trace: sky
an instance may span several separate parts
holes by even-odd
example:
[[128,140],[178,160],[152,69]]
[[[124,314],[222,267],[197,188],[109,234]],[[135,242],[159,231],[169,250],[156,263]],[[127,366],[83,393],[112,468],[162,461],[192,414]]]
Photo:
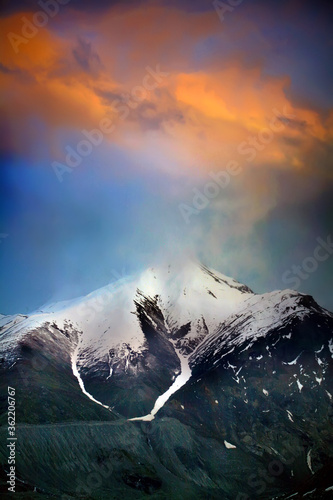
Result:
[[319,304],[333,311],[332,277],[333,265],[332,191],[333,81],[332,68],[332,3],[294,0],[282,1],[228,0],[223,1],[131,1],[21,0],[14,2],[5,1],[0,14],[0,73],[2,108],[0,125],[1,189],[0,206],[1,314],[28,313],[46,303],[80,296],[128,274],[135,273],[163,259],[194,258],[250,286],[257,294],[288,287],[313,296]]

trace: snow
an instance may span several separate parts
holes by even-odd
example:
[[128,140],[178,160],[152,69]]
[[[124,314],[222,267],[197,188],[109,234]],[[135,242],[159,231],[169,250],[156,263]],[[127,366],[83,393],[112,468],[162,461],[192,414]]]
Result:
[[[235,311],[244,300],[253,295],[251,291],[236,281],[216,271],[211,271],[194,260],[189,262],[150,268],[133,276],[121,279],[87,295],[73,300],[49,304],[31,314],[27,319],[23,317],[0,316],[0,326],[5,325],[7,329],[15,325],[17,338],[11,337],[15,343],[24,334],[48,321],[63,328],[65,320],[70,320],[77,329],[83,332],[80,347],[80,364],[89,364],[92,359],[100,359],[108,354],[111,348],[119,349],[125,342],[137,353],[143,352],[145,340],[136,313],[135,301],[140,303],[145,297],[155,300],[165,319],[165,326],[170,333],[190,322],[191,326],[185,339],[198,337],[198,330],[203,333],[206,324],[206,333],[215,332],[222,321]],[[18,331],[18,324],[23,327]],[[154,320],[149,318],[156,327]]]
[[307,463],[308,467],[312,474],[314,474],[314,472],[312,468],[311,457],[311,450],[309,450],[307,454]]
[[[136,275],[125,278],[77,299],[47,305],[26,317],[22,315],[10,316],[0,315],[2,349],[10,352],[20,339],[45,323],[55,324],[60,328],[65,328],[68,320],[81,335],[72,357],[72,368],[83,393],[96,403],[108,408],[87,392],[80,376],[80,368],[93,365],[97,361],[109,359],[109,373],[105,379],[112,381],[114,359],[110,357],[110,349],[123,361],[124,371],[131,370],[131,353],[140,354],[146,350],[146,342],[136,312],[136,304],[143,304],[146,298],[156,303],[164,318],[164,330],[169,336],[183,325],[190,323],[189,330],[180,343],[198,338],[198,345],[187,358],[182,349],[176,350],[181,362],[181,373],[176,377],[168,390],[158,397],[150,414],[136,419],[151,420],[174,392],[184,385],[191,376],[190,366],[203,356],[213,353],[216,363],[244,343],[244,350],[249,349],[257,339],[264,336],[277,326],[281,327],[294,315],[301,317],[309,313],[309,308],[302,305],[301,294],[292,290],[278,291],[257,295],[240,283],[216,271],[212,271],[196,262],[189,262],[150,268]],[[239,372],[243,369],[230,364],[236,383],[240,383]],[[157,322],[146,312],[148,319],[158,331]],[[299,354],[296,359],[285,364],[296,364]],[[331,338],[329,347],[332,353],[333,347]],[[297,380],[300,392],[303,385]],[[317,356],[318,365],[324,364]],[[262,354],[255,359],[263,359]],[[264,395],[269,394],[263,389]]]
[[12,326],[17,324],[24,320],[27,317],[20,314],[14,315],[4,315],[0,314],[0,325],[1,333]]
[[[171,329],[178,327],[189,322],[193,324],[203,316],[209,331],[214,331],[222,320],[234,312],[238,304],[254,294],[250,291],[246,292],[242,291],[243,286],[234,280],[215,271],[211,271],[196,262],[188,262],[184,265],[173,266],[170,273],[170,266],[147,269],[138,279],[137,288],[143,291],[145,295],[152,297],[160,296],[159,305]],[[220,306],[216,308],[217,300]]]
[[[191,366],[204,357],[209,356],[212,351],[215,351],[216,357],[221,357],[219,352],[235,347],[244,346],[242,352],[250,348],[259,338],[264,337],[271,331],[276,328],[285,326],[294,315],[300,318],[304,318],[312,310],[308,306],[304,306],[302,300],[303,294],[290,290],[284,290],[267,293],[260,295],[249,295],[239,302],[237,308],[221,325],[216,331],[208,334],[205,341],[197,350],[195,354],[190,355]],[[268,355],[272,358],[272,354],[267,346]],[[297,360],[297,359],[286,363],[295,364]]]
[[23,325],[26,325],[29,320],[26,316],[19,314],[10,316],[6,315],[0,315],[0,340],[1,338],[0,352],[4,353],[8,353],[12,352],[15,347],[20,339],[24,334],[25,330]]
[[298,359],[301,355],[303,351],[292,361],[290,362],[281,362],[285,365],[296,365]]
[[173,394],[183,386],[189,380],[191,376],[191,372],[190,368],[188,364],[188,360],[184,357],[178,352],[177,353],[180,359],[181,365],[181,372],[167,391],[158,397],[152,410],[150,413],[142,417],[135,417],[128,420],[133,421],[150,421],[154,419],[157,412],[161,409],[171,396]]
[[333,339],[331,338],[328,343],[330,354],[331,352],[331,357],[333,357]]
[[72,370],[73,374],[77,379],[79,383],[79,385],[83,393],[92,401],[109,410],[112,411],[110,407],[105,405],[99,401],[94,398],[91,394],[87,392],[85,388],[84,383],[79,373],[79,371],[77,367],[77,360],[80,342],[81,341],[79,341],[72,355]]
[[294,497],[299,494],[298,493],[298,492],[295,493],[287,497],[286,496],[286,500]]
[[224,439],[224,444],[227,449],[235,449],[236,447],[236,446],[230,443],[225,440]]
[[316,490],[316,488],[312,490],[308,492],[307,491],[304,495],[303,493],[303,497],[305,497],[310,494],[315,492]]
[[293,422],[294,422],[293,418],[293,414],[288,410],[286,410],[288,415],[289,420]]
[[301,391],[303,387],[303,386],[297,378],[297,382],[296,380],[299,390],[300,393]]

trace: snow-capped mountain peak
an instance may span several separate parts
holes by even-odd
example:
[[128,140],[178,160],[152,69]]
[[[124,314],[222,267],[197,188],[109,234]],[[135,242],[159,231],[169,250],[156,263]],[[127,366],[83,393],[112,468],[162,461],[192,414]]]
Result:
[[[106,355],[111,348],[126,344],[136,351],[141,351],[145,340],[137,314],[137,305],[152,299],[163,316],[165,329],[171,335],[186,324],[188,338],[196,337],[204,329],[206,333],[215,331],[219,324],[237,309],[242,302],[253,295],[252,290],[232,279],[191,260],[185,264],[166,265],[158,267],[152,267],[136,275],[124,278],[80,298],[50,305],[32,314],[24,321],[20,321],[18,333],[22,334],[47,322],[55,323],[63,328],[65,322],[69,321],[82,332],[81,347],[93,351],[99,357]],[[7,320],[3,330],[10,326],[14,322]]]
[[[308,443],[304,455],[305,464],[300,462],[295,485],[298,489],[306,469],[313,479],[322,464],[331,459],[331,452],[327,451],[327,457],[312,444],[318,439],[322,450],[328,450],[328,418],[331,414],[332,388],[331,380],[333,349],[332,331],[333,315],[319,306],[311,297],[291,290],[276,291],[260,295],[234,280],[195,262],[183,262],[178,264],[152,267],[136,275],[125,278],[77,299],[49,305],[29,316],[0,316],[0,368],[14,387],[22,383],[33,387],[33,391],[20,391],[20,402],[26,397],[27,419],[38,419],[41,412],[59,420],[64,418],[90,420],[88,437],[89,443],[94,429],[98,431],[98,444],[112,436],[109,446],[114,451],[116,437],[122,429],[128,429],[120,441],[111,463],[122,464],[125,456],[123,449],[136,431],[139,444],[137,458],[126,465],[126,472],[135,464],[141,467],[142,451],[147,446],[147,456],[155,461],[159,451],[163,452],[163,465],[169,456],[168,470],[176,463],[175,476],[182,470],[187,481],[197,453],[189,458],[189,466],[184,467],[184,460],[192,448],[208,461],[210,474],[214,463],[229,464],[226,454],[236,458],[241,468],[249,462],[248,475],[253,473],[252,459],[261,468],[267,461],[267,453],[275,464],[280,453],[285,454],[279,445],[292,436],[293,442]],[[296,463],[290,463],[290,477],[296,477]],[[202,440],[208,437],[209,445],[202,456]],[[193,480],[201,477],[203,470],[200,462]],[[96,420],[106,421],[105,433],[100,437],[101,425]],[[130,481],[139,485],[138,475],[133,473]],[[226,474],[224,469],[219,483],[224,486]],[[220,454],[211,456],[220,441]],[[228,478],[235,468],[231,459]],[[40,410],[31,417],[31,410],[34,406]],[[117,425],[115,433],[110,433],[110,425]],[[74,433],[71,428],[62,443]],[[272,489],[268,497],[278,498]]]

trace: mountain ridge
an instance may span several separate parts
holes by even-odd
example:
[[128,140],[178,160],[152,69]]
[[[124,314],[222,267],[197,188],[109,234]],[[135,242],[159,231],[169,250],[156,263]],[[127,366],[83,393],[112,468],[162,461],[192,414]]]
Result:
[[[35,451],[23,444],[25,460],[19,467],[20,477],[48,492],[61,491],[77,497],[66,471],[68,461],[62,454],[70,452],[66,443],[70,422],[77,422],[74,439],[78,450],[82,445],[89,450],[89,456],[109,456],[115,469],[114,474],[104,480],[93,499],[110,499],[110,486],[130,498],[140,498],[143,490],[158,498],[226,498],[284,498],[289,495],[307,494],[307,498],[328,498],[333,454],[332,366],[333,348],[333,315],[318,305],[310,296],[289,289],[255,295],[248,287],[204,266],[191,263],[176,273],[168,265],[162,269],[150,268],[134,279],[123,279],[118,283],[66,304],[54,304],[48,311],[29,316],[0,317],[0,370],[4,384],[30,389],[20,393],[17,410],[25,442],[30,444],[27,423],[37,444]],[[45,449],[45,438],[50,421],[54,423],[63,448],[56,451],[60,465],[57,485],[52,472],[41,479],[27,464],[26,459],[36,461],[36,455]],[[270,464],[278,461],[282,474],[269,473]],[[285,449],[298,450],[288,464]],[[132,436],[130,451],[125,453],[127,436]],[[265,479],[257,473],[268,467]],[[103,432],[103,446],[96,432]],[[111,436],[104,426],[111,424]],[[94,442],[89,442],[89,435],[94,435]],[[0,457],[6,454],[0,446]],[[87,468],[90,459],[84,457]],[[84,482],[84,475],[76,471]]]

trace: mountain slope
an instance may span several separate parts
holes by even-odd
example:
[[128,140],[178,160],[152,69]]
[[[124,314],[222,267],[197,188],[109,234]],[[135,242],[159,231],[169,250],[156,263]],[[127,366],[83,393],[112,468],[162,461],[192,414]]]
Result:
[[[76,300],[51,305],[27,317],[0,317],[1,392],[6,395],[7,384],[19,388],[17,403],[18,434],[21,440],[21,455],[18,459],[18,476],[26,490],[36,488],[42,497],[64,493],[70,498],[142,498],[149,495],[155,498],[219,498],[243,500],[250,498],[303,498],[330,498],[333,450],[332,369],[333,341],[333,315],[319,306],[311,297],[289,290],[256,295],[248,287],[202,265],[191,263],[153,268]],[[0,454],[4,473],[6,469],[5,427],[3,427]],[[1,423],[6,424],[6,397],[1,398]],[[86,483],[90,475],[98,478],[98,486]]]
[[[86,297],[65,303],[50,305],[45,310],[36,312],[18,324],[9,323],[1,333],[4,358],[11,362],[16,360],[12,355],[18,342],[29,337],[31,331],[41,329],[46,322],[61,331],[67,331],[66,326],[69,321],[77,333],[78,348],[75,354],[77,369],[88,392],[103,404],[128,417],[144,415],[152,409],[158,396],[169,388],[181,369],[182,356],[188,354],[210,333],[215,332],[221,322],[247,298],[254,295],[246,286],[196,263],[191,262],[176,268],[169,266],[149,269],[138,276],[126,279],[92,293]],[[73,342],[71,349],[73,354],[76,347]]]

